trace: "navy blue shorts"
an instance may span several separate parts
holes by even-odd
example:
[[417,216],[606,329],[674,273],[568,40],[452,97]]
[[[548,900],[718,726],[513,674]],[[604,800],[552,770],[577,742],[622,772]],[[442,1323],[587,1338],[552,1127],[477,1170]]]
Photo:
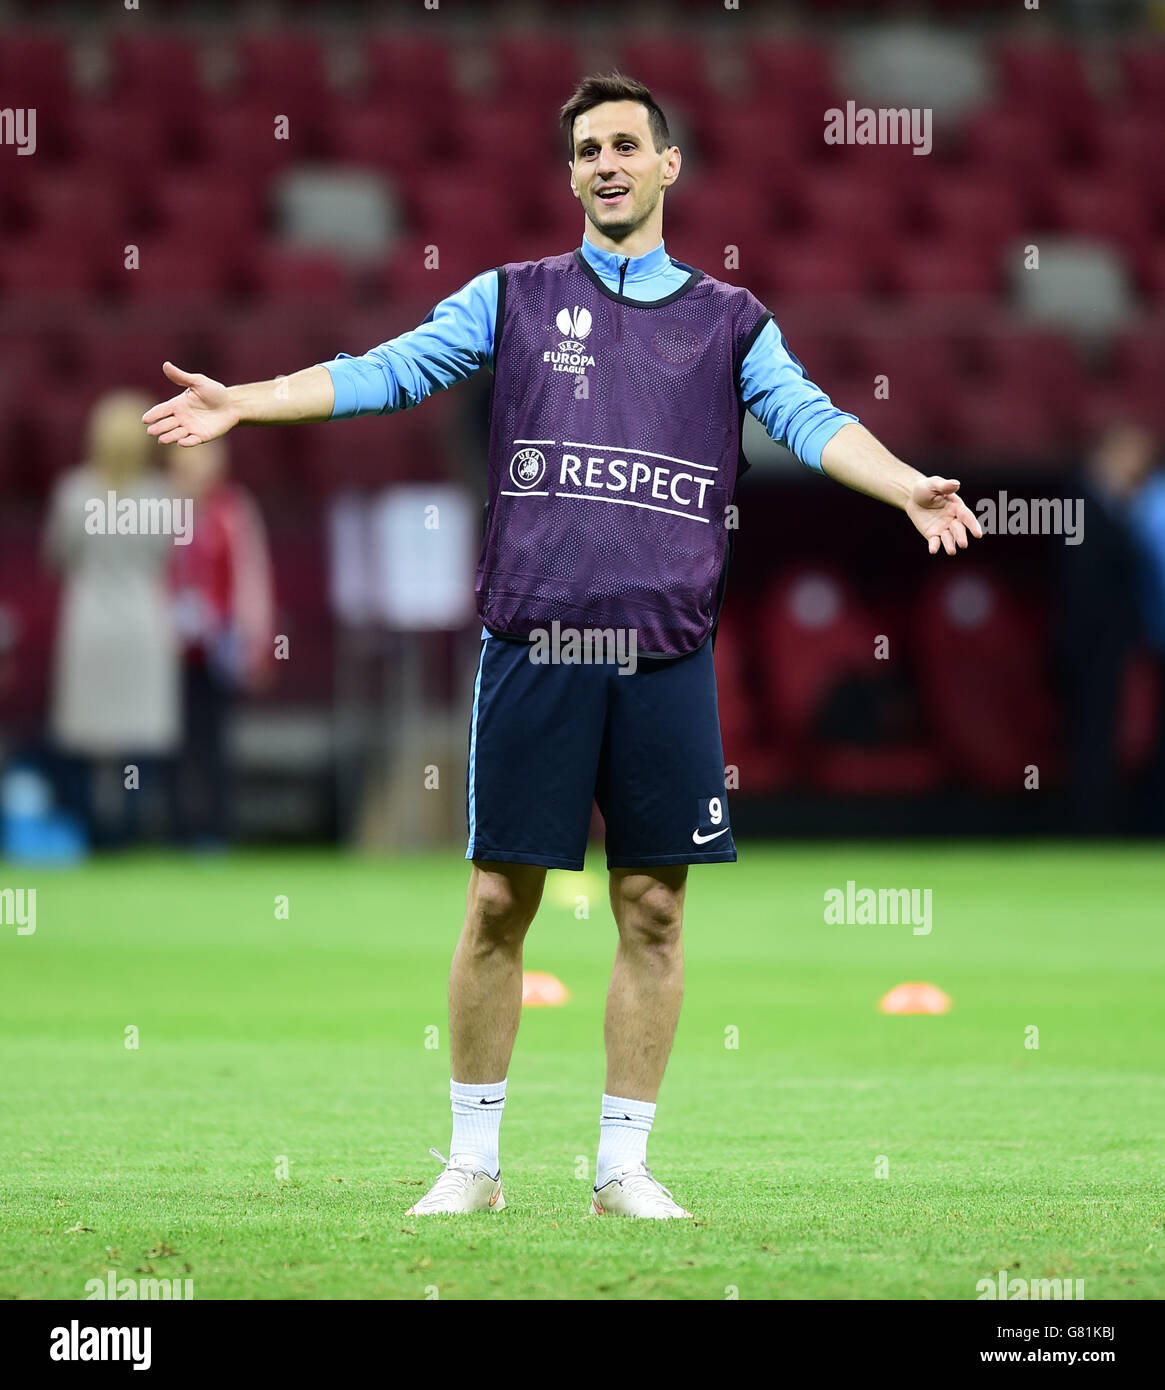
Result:
[[621,674],[617,664],[540,665],[531,661],[529,644],[483,634],[471,720],[467,790],[469,837],[466,858],[532,864],[571,870],[582,870],[594,802],[605,819],[608,868],[734,861],[737,857],[729,822],[711,640],[689,656],[673,660],[640,660],[632,674]]

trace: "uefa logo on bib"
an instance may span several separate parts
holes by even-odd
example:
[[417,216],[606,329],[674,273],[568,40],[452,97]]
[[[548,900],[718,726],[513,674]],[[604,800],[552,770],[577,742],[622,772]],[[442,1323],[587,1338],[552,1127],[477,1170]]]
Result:
[[559,345],[563,350],[579,352],[586,351],[581,340],[589,334],[592,324],[592,314],[584,307],[575,306],[573,313],[566,308],[561,309],[556,318],[556,325],[560,333],[564,334],[564,341]]
[[576,375],[585,375],[586,367],[595,365],[595,358],[590,355],[584,342],[592,327],[592,316],[589,310],[581,306],[575,306],[573,311],[564,307],[558,313],[555,320],[556,327],[563,337],[555,350],[546,351],[543,355],[544,363],[550,364],[554,372],[564,372]]
[[547,467],[545,457],[538,448],[526,447],[514,454],[509,466],[510,476],[516,487],[526,490],[536,487],[544,478]]

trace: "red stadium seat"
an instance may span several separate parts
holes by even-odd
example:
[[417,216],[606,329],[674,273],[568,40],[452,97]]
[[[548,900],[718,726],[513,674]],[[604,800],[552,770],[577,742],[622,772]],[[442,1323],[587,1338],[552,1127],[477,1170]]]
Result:
[[1092,436],[1109,427],[1116,421],[1131,420],[1165,437],[1165,397],[1161,392],[1159,382],[1153,383],[1137,380],[1119,379],[1090,384],[1089,392],[1079,403],[1075,413],[1081,433],[1086,436]]
[[1059,415],[1033,391],[1029,383],[1022,378],[983,383],[962,393],[953,401],[951,421],[957,446],[970,465],[1022,459],[1037,461],[1047,460],[1075,441],[1074,419]]
[[449,393],[439,393],[425,401],[424,408],[396,413],[390,421],[374,416],[344,422],[342,430],[324,424],[308,428],[306,466],[310,481],[319,492],[328,493],[343,487],[379,488],[391,482],[431,482],[446,475],[449,450],[446,441],[447,417],[439,404]]
[[774,582],[757,617],[757,648],[762,657],[768,714],[786,731],[797,740],[811,738],[816,714],[824,695],[841,674],[873,668],[876,628],[872,619],[862,610],[840,575],[817,569],[795,571]]
[[333,309],[344,306],[348,301],[351,285],[349,272],[339,258],[319,252],[301,251],[285,247],[278,243],[266,243],[254,256],[250,270],[251,281],[259,296],[297,310],[306,307]]
[[563,187],[568,189],[567,159],[564,134],[553,118],[553,112],[540,114],[523,104],[461,99],[445,110],[451,130],[450,142],[454,155],[469,176],[486,179],[501,188],[507,177],[489,173],[499,159],[511,159],[520,152],[523,163],[523,184],[528,174],[540,181],[552,168],[560,174]]
[[951,239],[974,237],[993,250],[998,250],[1021,233],[1025,223],[1025,208],[1016,187],[986,169],[979,170],[937,171],[921,183],[919,189],[920,210],[928,227],[937,237]]
[[135,303],[206,308],[220,296],[228,286],[227,270],[217,256],[199,243],[182,238],[169,239],[151,238],[140,246],[140,265],[135,270],[119,266],[113,278],[114,292]]
[[133,228],[135,219],[123,191],[105,174],[90,167],[46,171],[29,185],[25,199],[29,216],[28,234],[44,244],[63,245],[75,242],[79,228],[84,228],[86,239],[90,244],[123,245],[134,239]]
[[392,299],[427,300],[430,307],[459,288],[476,275],[513,258],[514,244],[467,246],[462,238],[455,238],[451,244],[438,246],[438,265],[431,266],[431,249],[435,244],[427,237],[412,235],[399,240],[381,267],[385,290]]
[[[791,110],[763,97],[744,100],[737,98],[718,102],[709,108],[708,116],[695,135],[709,166],[721,171],[762,179],[776,189],[792,182],[821,140],[821,126],[803,111]],[[688,176],[681,171],[681,180]]]
[[303,34],[267,30],[245,35],[238,44],[238,89],[254,101],[266,103],[273,112],[307,114],[313,107],[317,110],[326,103],[330,89],[328,77],[326,47],[317,37]]
[[92,250],[81,238],[69,248],[31,238],[5,249],[0,265],[0,284],[4,300],[65,305],[82,301],[99,288],[101,281],[100,267]]
[[895,288],[906,298],[931,302],[990,299],[1000,290],[999,270],[991,252],[980,243],[967,237],[942,241],[916,240],[899,244],[891,274]]
[[1085,418],[1089,428],[1100,428],[1118,419],[1131,418],[1165,434],[1165,395],[1160,388],[1165,375],[1165,318],[1159,317],[1144,322],[1115,335],[1112,341],[1108,374],[1104,380],[1092,383],[1084,403],[1086,408]]
[[221,175],[205,172],[196,178],[175,182],[163,181],[150,191],[154,214],[163,231],[189,235],[192,240],[224,234],[245,240],[257,234],[261,224],[260,191],[252,181],[233,174]]
[[883,183],[877,174],[858,166],[839,170],[805,169],[795,185],[795,195],[799,200],[807,231],[812,235],[832,236],[840,240],[866,241],[880,248],[903,233],[905,211],[899,202],[895,185]]
[[1130,104],[1139,111],[1159,114],[1165,106],[1165,41],[1139,38],[1120,50],[1120,63]]
[[942,780],[945,769],[935,749],[929,743],[913,745],[907,744],[886,748],[850,747],[827,747],[819,750],[813,764],[813,779],[824,792],[838,796],[893,795],[918,795],[935,789]]
[[824,377],[820,383],[827,392],[839,407],[852,413],[891,450],[908,456],[932,449],[941,429],[937,419],[947,405],[947,384],[936,381],[929,392],[914,385],[907,379],[891,376],[888,397],[875,397],[873,377],[862,375],[839,379]]
[[410,231],[416,236],[443,249],[467,240],[467,232],[472,228],[471,240],[485,256],[487,265],[519,258],[517,245],[520,234],[528,229],[524,224],[526,201],[524,197],[515,198],[513,191],[507,184],[486,170],[469,177],[423,180],[408,190],[411,216]]
[[969,117],[963,129],[964,147],[971,165],[1000,179],[1043,179],[1049,169],[1058,162],[1060,142],[1054,126],[1036,109],[1011,106],[990,106]]
[[1145,193],[1151,195],[1156,191],[1151,180],[1147,185],[1144,180],[1145,172],[1153,167],[1160,154],[1161,126],[1160,117],[1123,111],[1117,113],[1106,112],[1092,127],[1091,153],[1098,169],[1135,186],[1140,185]]
[[38,110],[38,129],[42,117],[69,106],[73,95],[73,88],[69,46],[66,40],[56,35],[21,32],[10,24],[0,44],[0,84],[5,106],[18,107],[32,106]]
[[749,44],[745,55],[750,69],[755,94],[776,106],[784,105],[790,109],[812,109],[824,126],[824,109],[839,104],[838,86],[833,68],[831,51],[827,45],[808,40],[794,39],[784,40],[765,39]]
[[1049,188],[1049,204],[1057,223],[1064,232],[1077,236],[1093,238],[1136,253],[1146,245],[1151,235],[1146,198],[1137,186],[1105,174],[1094,177],[1065,173],[1053,180]]
[[1076,114],[1094,107],[1096,99],[1084,68],[1079,44],[1066,42],[1013,42],[1000,46],[996,53],[996,65],[1001,81],[1003,101],[1020,106],[1030,106],[1053,117],[1062,113]]
[[854,335],[853,342],[856,364],[863,373],[867,394],[872,395],[875,377],[887,376],[892,398],[896,391],[913,396],[927,396],[943,390],[946,382],[958,376],[962,363],[950,331],[907,326],[905,331],[875,329]]
[[[307,435],[312,427],[293,430],[269,430],[261,429],[235,430],[228,438],[232,474],[245,486],[255,491],[261,499],[270,502],[283,498],[290,500],[302,497],[308,484],[310,473],[307,461],[312,443]],[[282,585],[276,585],[282,602],[286,602],[286,594]],[[280,547],[276,547],[275,559],[278,563]]]
[[246,254],[261,231],[260,194],[253,181],[231,175],[221,176],[208,172],[173,181],[163,180],[150,190],[154,215],[162,235],[186,240],[203,246],[231,263]]
[[495,72],[494,91],[503,99],[521,96],[522,103],[532,116],[540,116],[548,125],[553,125],[557,111],[575,81],[583,75],[580,55],[574,43],[562,35],[509,29],[500,33],[493,40],[490,50]]
[[1158,390],[1165,377],[1165,318],[1160,318],[1128,329],[1116,335],[1112,343],[1112,369],[1117,378],[1147,385],[1156,383]]
[[367,65],[367,91],[371,97],[387,97],[394,105],[415,99],[422,101],[426,109],[455,99],[458,90],[454,78],[454,50],[447,38],[394,35],[372,37],[365,50]]
[[1043,786],[1056,774],[1056,712],[1045,671],[1040,617],[1023,609],[994,576],[977,568],[966,569],[961,562],[957,571],[937,572],[924,586],[914,614],[913,643],[917,653],[919,677],[931,723],[950,769],[961,781],[990,792],[1022,792],[1026,767],[1037,765]]
[[170,115],[150,106],[138,106],[123,102],[87,102],[75,105],[70,114],[70,138],[76,160],[95,169],[110,171],[126,182],[139,184],[157,177],[159,170],[166,169],[177,152],[177,127]]
[[434,162],[450,158],[456,144],[450,130],[449,109],[446,105],[435,111],[430,105],[415,102],[398,103],[395,97],[362,96],[332,100],[320,113],[323,139],[329,158],[341,164],[370,167],[404,178],[431,176]]
[[719,710],[725,765],[736,770],[737,789],[746,796],[770,793],[789,783],[793,779],[794,765],[791,756],[774,738],[769,721],[762,717],[748,662],[750,645],[745,638],[745,620],[731,600],[721,616],[714,649]]
[[871,270],[851,239],[839,240],[812,237],[775,242],[772,248],[772,271],[776,282],[778,300],[780,304],[808,300],[815,301],[818,308],[831,303],[835,308],[851,305],[871,288],[872,280]]
[[1089,383],[1074,342],[1069,335],[1049,329],[1041,330],[1014,323],[974,335],[972,348],[980,374],[993,382],[1023,382],[1043,403],[1059,413],[1070,414],[1089,389]]
[[195,355],[196,344],[187,330],[154,313],[140,316],[132,314],[104,317],[78,325],[73,344],[78,355],[78,377],[90,392],[126,388],[140,389],[160,400],[177,391],[162,371],[162,363],[169,360],[188,370],[203,370],[200,353]]
[[29,457],[37,463],[36,483],[43,489],[47,489],[57,474],[82,462],[86,453],[88,419],[98,394],[86,389],[63,393],[51,383],[43,383],[34,393],[30,393],[20,405],[26,431]]
[[298,119],[288,125],[287,138],[277,138],[276,115],[269,104],[244,96],[237,100],[217,102],[202,113],[196,135],[196,146],[202,162],[225,173],[255,179],[268,177],[277,169],[290,162],[304,159],[310,150],[309,131],[301,129]]
[[[824,790],[842,794],[907,793],[928,789],[938,781],[941,767],[932,749],[923,741],[902,736],[885,717],[899,698],[892,683],[897,671],[876,657],[876,639],[886,634],[886,624],[858,603],[840,576],[823,570],[800,570],[779,579],[770,589],[759,616],[757,647],[762,659],[768,715],[796,749],[801,772]],[[864,742],[842,741],[826,733],[830,704],[843,697],[847,689],[870,710],[873,736]],[[897,650],[897,638],[891,639],[891,651]]]
[[150,32],[143,34],[123,32],[114,36],[109,47],[110,87],[116,100],[143,107],[200,109],[209,97],[203,79],[199,40],[195,34]]
[[667,194],[666,234],[671,237],[690,228],[698,231],[711,217],[717,225],[718,234],[723,242],[738,244],[742,236],[754,241],[759,237],[766,239],[772,224],[769,190],[758,180],[743,182],[730,173],[713,168],[678,182]]

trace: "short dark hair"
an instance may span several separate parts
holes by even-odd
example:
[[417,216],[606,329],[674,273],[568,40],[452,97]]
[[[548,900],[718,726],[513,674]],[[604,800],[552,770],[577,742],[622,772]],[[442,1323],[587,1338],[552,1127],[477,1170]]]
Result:
[[569,99],[560,110],[560,118],[567,134],[569,158],[573,161],[575,155],[573,129],[575,119],[590,109],[608,101],[630,101],[640,103],[647,109],[650,130],[655,150],[660,154],[671,143],[666,117],[646,85],[618,71],[604,74],[592,74],[582,79]]

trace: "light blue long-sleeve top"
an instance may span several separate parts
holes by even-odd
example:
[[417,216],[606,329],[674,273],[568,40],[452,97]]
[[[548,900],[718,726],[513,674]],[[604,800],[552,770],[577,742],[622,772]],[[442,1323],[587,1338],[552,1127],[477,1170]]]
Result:
[[[491,363],[498,306],[498,272],[492,269],[471,279],[459,291],[439,302],[422,324],[358,356],[342,354],[323,364],[332,376],[335,394],[332,420],[413,408],[432,393],[461,381]],[[742,403],[770,435],[808,466],[821,472],[821,452],[838,429],[857,418],[836,408],[825,393],[813,384],[787,345],[775,321],[768,320],[742,364],[738,386]],[[664,298],[686,282],[689,272],[673,265],[662,243],[640,257],[626,257],[601,249],[583,237],[581,252],[608,288],[622,291],[626,297],[648,302]]]

